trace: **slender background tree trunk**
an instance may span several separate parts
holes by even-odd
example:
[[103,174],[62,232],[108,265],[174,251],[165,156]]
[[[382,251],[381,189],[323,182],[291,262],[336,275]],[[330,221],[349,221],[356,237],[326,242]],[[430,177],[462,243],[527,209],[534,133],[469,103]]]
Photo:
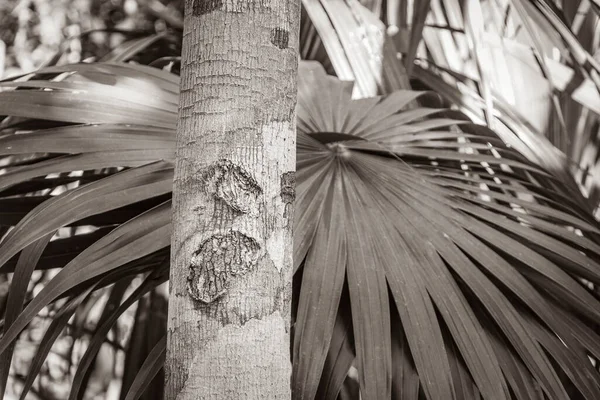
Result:
[[290,399],[290,369],[289,325],[292,273],[292,231],[295,178],[295,116],[300,8],[298,0],[186,0],[182,62],[179,122],[177,130],[177,157],[173,198],[173,230],[166,371],[166,400]]

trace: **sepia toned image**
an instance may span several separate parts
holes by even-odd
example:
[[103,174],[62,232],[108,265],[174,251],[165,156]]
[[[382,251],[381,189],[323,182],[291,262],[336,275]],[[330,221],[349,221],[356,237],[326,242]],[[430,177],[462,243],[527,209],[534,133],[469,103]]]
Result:
[[600,400],[600,0],[0,0],[0,400]]

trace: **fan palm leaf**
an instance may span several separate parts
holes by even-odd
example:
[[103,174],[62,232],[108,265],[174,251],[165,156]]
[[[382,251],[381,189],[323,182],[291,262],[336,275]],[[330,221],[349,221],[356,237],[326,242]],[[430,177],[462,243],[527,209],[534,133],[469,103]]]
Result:
[[[309,326],[302,315],[323,313],[321,320],[333,321],[330,302],[336,302],[333,290],[341,291],[339,264],[345,263],[363,396],[374,386],[373,398],[389,396],[390,382],[382,379],[383,371],[391,378],[391,366],[386,358],[390,348],[387,292],[389,288],[427,398],[445,398],[455,390],[450,365],[457,362],[447,348],[447,334],[456,346],[460,356],[484,398],[510,398],[501,372],[502,366],[493,350],[490,335],[497,335],[510,343],[516,354],[550,397],[566,397],[565,388],[554,372],[546,352],[557,358],[561,348],[543,347],[528,326],[529,312],[542,319],[556,336],[578,348],[570,327],[554,318],[546,287],[536,288],[539,281],[562,286],[561,295],[573,290],[569,298],[592,312],[596,301],[568,272],[598,281],[596,265],[593,278],[582,269],[570,270],[562,260],[571,245],[583,239],[565,226],[557,226],[554,195],[568,190],[550,174],[507,147],[490,132],[477,126],[477,134],[467,134],[470,123],[446,118],[424,118],[413,110],[399,112],[415,93],[401,92],[377,101],[338,102],[337,110],[330,113],[325,105],[349,92],[346,85],[335,82],[316,66],[303,76],[300,87],[299,128],[298,149],[298,170],[317,176],[313,183],[329,190],[327,196],[345,217],[340,229],[323,220],[334,212],[312,213],[321,220],[318,224],[299,212],[296,227],[296,263],[305,257],[297,323],[302,326],[302,335],[295,338],[298,354],[312,354],[309,364],[298,358],[295,376],[306,375],[315,364],[316,346],[323,345],[310,339],[331,336],[332,323]],[[316,274],[322,266],[313,262],[311,254],[328,238],[327,270]],[[320,133],[335,130],[334,126],[346,126],[345,134],[354,136],[330,142],[331,135]],[[597,394],[596,384],[575,383],[589,399]],[[297,197],[299,210],[314,208],[312,195]],[[593,261],[573,247],[569,253],[584,265]],[[590,234],[596,235],[595,222],[582,214],[578,220],[591,228]],[[560,189],[542,194],[538,189],[553,186]],[[306,285],[312,289],[313,298],[303,296]],[[336,229],[336,234],[320,233],[320,229]],[[327,96],[314,89],[329,87]],[[346,121],[362,114],[360,123]],[[347,246],[347,257],[337,255]],[[325,301],[321,287],[329,293]],[[378,348],[370,347],[378,337]],[[591,366],[583,355],[580,361]],[[305,244],[313,238],[314,247]],[[483,311],[490,320],[479,316]]]

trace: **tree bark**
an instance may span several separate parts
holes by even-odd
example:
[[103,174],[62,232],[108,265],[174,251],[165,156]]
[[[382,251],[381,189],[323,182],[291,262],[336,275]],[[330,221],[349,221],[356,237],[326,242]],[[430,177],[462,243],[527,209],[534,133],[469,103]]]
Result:
[[165,396],[167,400],[291,399],[290,381],[291,373],[289,334],[292,273],[292,228],[295,191],[295,116],[300,4],[298,0],[186,0],[181,75],[181,87],[173,202],[173,222]]

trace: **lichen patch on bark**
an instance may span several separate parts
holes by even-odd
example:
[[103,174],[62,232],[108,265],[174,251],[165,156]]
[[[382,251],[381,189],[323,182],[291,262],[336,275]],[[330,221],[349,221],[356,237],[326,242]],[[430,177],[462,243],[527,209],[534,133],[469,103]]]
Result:
[[276,229],[273,233],[266,241],[266,249],[269,256],[274,265],[278,272],[282,272],[281,271],[284,265],[285,257],[285,246],[287,238],[284,231],[281,229]]
[[188,284],[188,292],[193,299],[209,304],[213,302],[226,293],[233,278],[243,276],[257,265],[260,254],[260,246],[255,240],[238,231],[233,231],[226,234],[216,234],[203,241],[193,256],[189,267]]
[[232,210],[243,213],[247,213],[257,211],[262,191],[256,180],[244,169],[228,160],[222,159],[207,167],[203,173],[201,179],[204,185],[204,189],[207,194],[211,195],[216,199],[222,201],[229,206]]
[[281,154],[288,149],[290,142],[295,145],[295,125],[289,121],[282,121],[272,120],[269,122],[262,125],[261,130],[263,137],[265,162],[277,162],[282,158]]

